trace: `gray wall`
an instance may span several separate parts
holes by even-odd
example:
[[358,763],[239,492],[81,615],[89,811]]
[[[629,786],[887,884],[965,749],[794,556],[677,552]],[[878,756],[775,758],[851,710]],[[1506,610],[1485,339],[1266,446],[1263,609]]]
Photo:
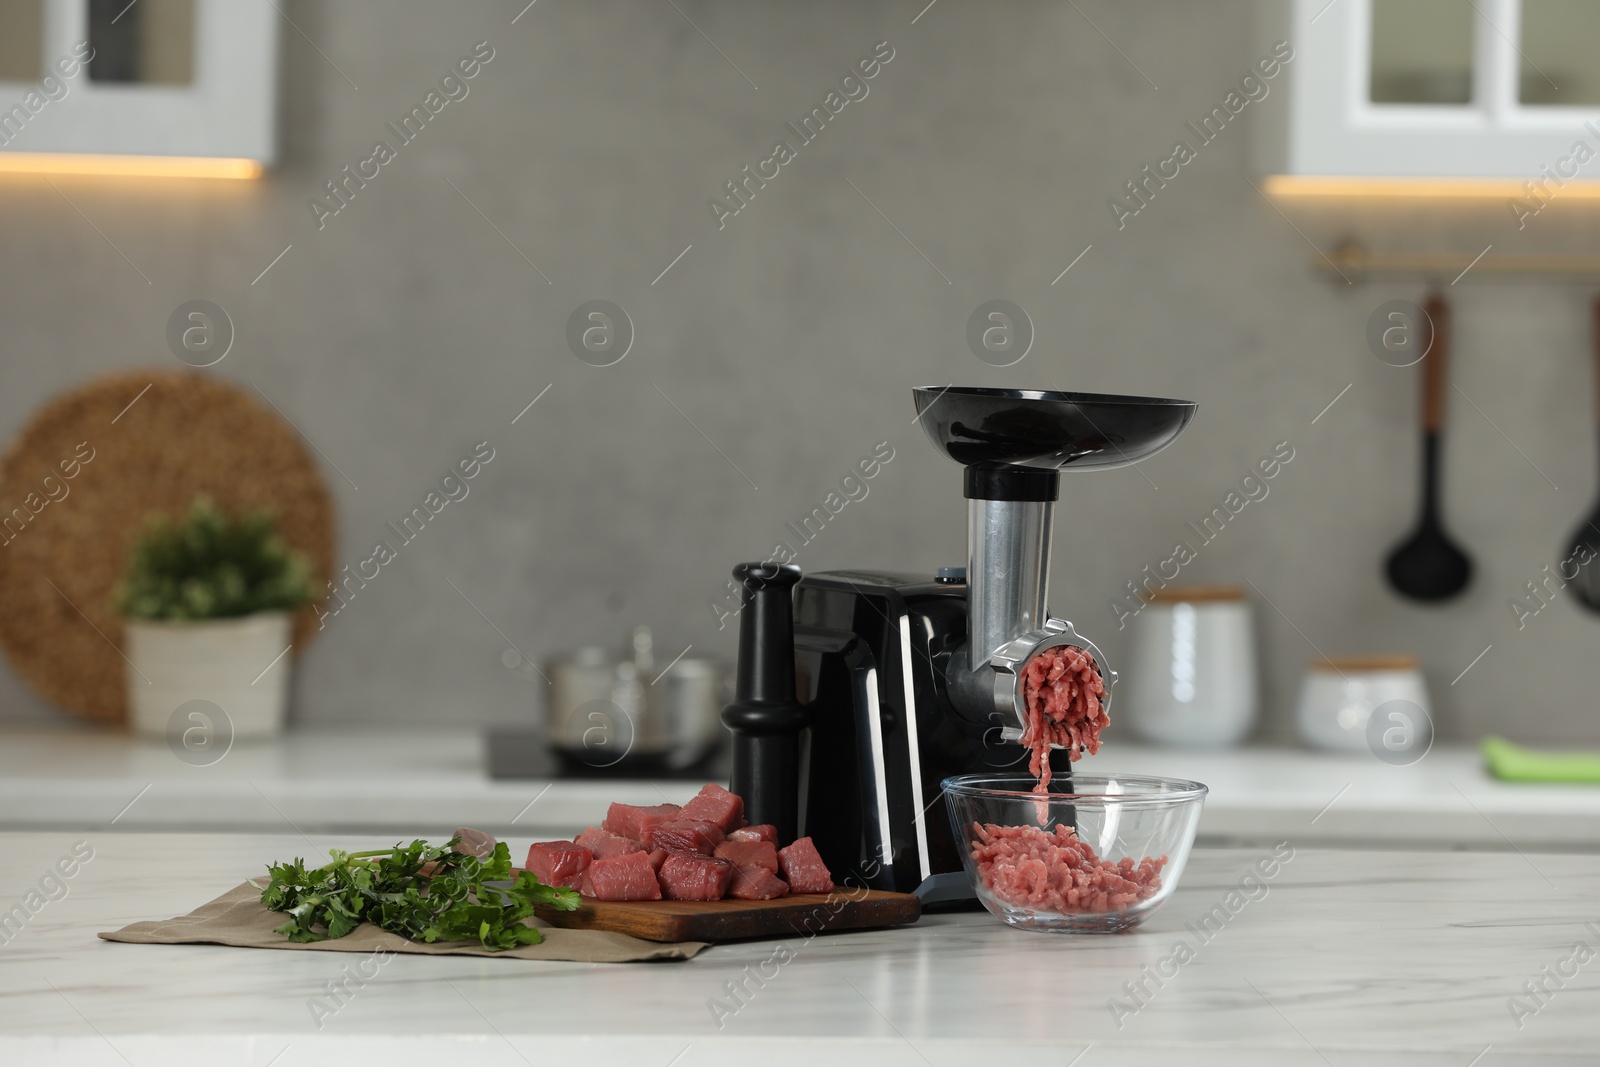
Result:
[[[1362,340],[1367,317],[1384,299],[1421,297],[1419,284],[1330,285],[1307,268],[1311,248],[1350,234],[1388,251],[1583,250],[1596,230],[1582,207],[1556,205],[1519,234],[1501,203],[1425,213],[1402,207],[1272,209],[1251,187],[1253,149],[1286,104],[1283,77],[1121,232],[1105,202],[1222,97],[1274,40],[1248,2],[978,3],[943,0],[911,24],[922,3],[610,3],[543,0],[511,25],[521,3],[343,2],[286,8],[327,59],[284,26],[282,166],[259,184],[57,183],[151,281],[149,285],[43,180],[7,179],[1,187],[0,322],[4,323],[0,432],[9,437],[47,396],[106,369],[175,364],[162,339],[166,316],[182,300],[205,296],[230,310],[240,341],[214,373],[264,389],[358,486],[327,470],[341,510],[340,559],[352,562],[474,442],[487,437],[499,453],[471,490],[336,620],[301,662],[296,716],[311,723],[513,721],[530,714],[539,689],[500,665],[506,642],[449,586],[452,580],[522,649],[537,657],[650,623],[665,647],[732,654],[734,626],[719,632],[710,605],[733,561],[762,556],[876,441],[891,441],[896,457],[800,556],[801,565],[934,567],[965,555],[960,473],[911,426],[910,385],[957,381],[1193,397],[1201,413],[1178,445],[1138,469],[1067,476],[1057,529],[1053,603],[1118,656],[1125,648],[1106,603],[1282,440],[1295,460],[1185,572],[1185,581],[1256,582],[1268,701],[1266,734],[1287,738],[1300,668],[1313,655],[1412,649],[1424,657],[1446,736],[1600,743],[1592,698],[1600,623],[1561,601],[1518,628],[1506,602],[1554,553],[1588,503],[1594,479],[1587,294],[1576,286],[1468,278],[1456,287],[1456,381],[1482,412],[1452,396],[1446,512],[1481,568],[1468,597],[1443,609],[1403,605],[1379,583],[1379,560],[1413,521],[1416,372],[1381,365]],[[705,202],[883,39],[897,52],[870,88],[719,233]],[[305,202],[482,39],[496,54],[470,87],[319,233]],[[1026,360],[1005,370],[977,362],[963,339],[968,313],[991,297],[1014,299],[1032,315],[1038,338]],[[594,297],[621,303],[638,329],[628,358],[602,370],[574,359],[563,338],[569,312]],[[15,678],[0,670],[0,705],[9,716],[47,715]],[[250,280],[291,241],[294,248],[254,287]],[[514,427],[510,420],[548,383],[551,391]],[[1488,644],[1491,652],[1455,687],[1450,681]]]

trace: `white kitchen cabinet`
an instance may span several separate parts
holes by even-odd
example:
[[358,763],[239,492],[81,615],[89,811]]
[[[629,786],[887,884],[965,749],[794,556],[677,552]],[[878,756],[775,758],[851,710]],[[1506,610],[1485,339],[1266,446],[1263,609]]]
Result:
[[247,177],[273,161],[275,153],[277,47],[281,17],[271,0],[0,0],[0,170],[78,170],[94,173],[186,174]]
[[1289,39],[1296,56],[1287,66],[1292,79],[1290,111],[1279,170],[1288,175],[1391,178],[1505,178],[1549,184],[1600,177],[1600,4],[1592,0],[1291,0]]

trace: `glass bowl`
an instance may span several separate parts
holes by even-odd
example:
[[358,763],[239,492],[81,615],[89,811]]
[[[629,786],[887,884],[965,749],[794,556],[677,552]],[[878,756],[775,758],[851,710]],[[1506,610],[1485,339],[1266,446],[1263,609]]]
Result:
[[1075,774],[1052,783],[1047,794],[1033,793],[1036,780],[1026,774],[968,775],[946,778],[942,784],[962,861],[977,896],[990,912],[1014,927],[1035,931],[1116,933],[1140,924],[1170,897],[1180,878],[1194,840],[1207,787],[1197,782],[1148,776]]

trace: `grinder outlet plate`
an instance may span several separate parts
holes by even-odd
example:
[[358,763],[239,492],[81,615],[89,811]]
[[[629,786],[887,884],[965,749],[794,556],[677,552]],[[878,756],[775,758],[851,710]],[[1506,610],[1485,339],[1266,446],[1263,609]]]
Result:
[[[1048,649],[1069,645],[1081,648],[1091,656],[1100,672],[1105,693],[1101,701],[1102,708],[1109,715],[1117,672],[1108,666],[1105,656],[1094,642],[1077,634],[1073,622],[1049,617],[1041,629],[1019,636],[1003,646],[991,657],[990,664],[995,669],[996,705],[1003,708],[1009,703],[1018,723],[1026,722],[1022,680],[1022,673],[1028,660],[1037,654]],[[1019,741],[1023,732],[1020,726],[1003,728],[1001,738],[1008,741]]]

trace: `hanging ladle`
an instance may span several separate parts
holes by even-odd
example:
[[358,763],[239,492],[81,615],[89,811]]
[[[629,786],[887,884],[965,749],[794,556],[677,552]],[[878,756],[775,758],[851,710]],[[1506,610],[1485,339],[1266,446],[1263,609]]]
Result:
[[1440,601],[1456,595],[1469,583],[1472,573],[1472,561],[1445,532],[1439,513],[1440,439],[1444,420],[1446,384],[1448,380],[1449,306],[1442,295],[1435,293],[1426,298],[1424,308],[1429,340],[1422,361],[1422,497],[1419,524],[1411,536],[1392,551],[1386,562],[1386,575],[1391,585],[1402,595],[1421,601]]
[[[1563,578],[1576,567],[1576,576],[1568,583],[1578,604],[1589,611],[1600,613],[1600,501],[1595,508],[1580,524],[1567,541],[1561,557],[1560,569]],[[1600,296],[1597,296],[1593,308],[1593,327],[1592,344],[1595,350],[1597,402],[1600,402]]]

